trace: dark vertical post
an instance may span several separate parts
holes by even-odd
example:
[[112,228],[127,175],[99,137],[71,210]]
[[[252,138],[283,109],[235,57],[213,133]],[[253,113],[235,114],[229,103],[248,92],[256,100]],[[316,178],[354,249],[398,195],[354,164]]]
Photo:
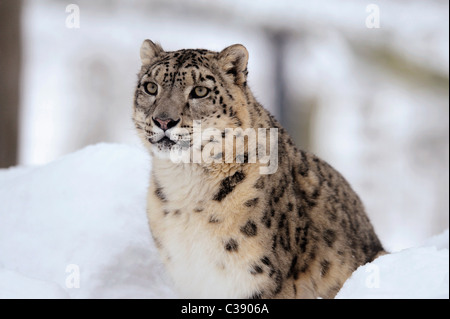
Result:
[[12,166],[17,164],[18,154],[18,137],[19,115],[19,84],[21,55],[21,29],[20,25],[21,5],[21,1],[17,0],[0,0],[0,168]]
[[288,121],[287,117],[288,111],[287,99],[286,94],[286,89],[285,62],[285,49],[287,41],[288,36],[286,32],[280,31],[276,31],[271,33],[270,32],[270,37],[273,49],[274,63],[274,82],[276,107],[278,108],[278,119],[283,126],[286,126]]

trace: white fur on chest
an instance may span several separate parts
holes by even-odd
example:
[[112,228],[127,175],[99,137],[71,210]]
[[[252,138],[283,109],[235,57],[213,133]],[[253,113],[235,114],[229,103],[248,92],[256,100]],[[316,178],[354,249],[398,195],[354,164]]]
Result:
[[[246,266],[239,263],[236,256],[228,256],[232,253],[224,251],[224,244],[222,239],[214,236],[206,229],[202,229],[196,222],[194,218],[187,222],[185,217],[183,222],[175,221],[168,221],[170,231],[164,234],[163,245],[169,259],[166,265],[169,272],[182,296],[193,298],[241,298],[249,296],[254,289],[254,285],[249,282],[251,278]],[[175,216],[169,218],[174,219]]]
[[[190,298],[246,298],[254,293],[258,288],[259,283],[249,271],[248,261],[239,253],[225,250],[226,241],[233,236],[232,231],[220,225],[209,223],[209,216],[213,214],[221,215],[231,213],[222,211],[220,205],[209,201],[219,185],[200,179],[195,172],[176,167],[172,169],[161,169],[155,172],[155,177],[161,185],[167,198],[167,203],[162,203],[163,207],[149,203],[148,216],[153,234],[161,244],[160,250],[168,271],[181,295]],[[203,208],[202,212],[195,212],[195,208]],[[163,214],[164,209],[169,213]]]

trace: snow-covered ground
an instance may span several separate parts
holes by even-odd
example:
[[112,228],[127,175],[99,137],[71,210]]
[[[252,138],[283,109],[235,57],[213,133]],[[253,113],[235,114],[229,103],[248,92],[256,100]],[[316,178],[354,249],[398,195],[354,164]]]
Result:
[[[90,146],[45,165],[34,167],[16,167],[0,171],[0,298],[177,298],[159,260],[148,229],[145,213],[145,196],[150,174],[151,159],[144,150],[134,146],[115,144],[98,144]],[[448,231],[431,239],[419,247],[411,248],[380,257],[372,263],[359,268],[339,292],[337,298],[449,298],[449,256],[448,249],[449,235]]]

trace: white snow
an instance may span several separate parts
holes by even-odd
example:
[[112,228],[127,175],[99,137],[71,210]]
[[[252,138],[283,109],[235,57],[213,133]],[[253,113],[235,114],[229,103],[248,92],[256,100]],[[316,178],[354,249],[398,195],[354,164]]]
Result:
[[358,299],[365,298],[378,299],[383,298],[422,299],[429,298],[433,299],[444,298],[449,298],[449,253],[448,249],[437,250],[434,246],[425,248],[412,248],[388,255],[381,256],[369,264],[359,267],[346,282],[336,298],[341,299],[348,299],[353,298]]
[[[146,189],[149,181],[151,160],[146,151],[135,146],[116,144],[98,144],[90,146],[45,165],[33,167],[17,167],[0,171],[0,298],[173,298],[177,297],[160,261],[149,232],[145,213]],[[346,283],[337,298],[449,298],[448,229],[444,234],[431,238],[421,248],[412,248],[380,257],[370,264],[360,267]]]
[[[0,297],[33,297],[48,298],[59,297],[86,298],[159,298],[175,296],[166,280],[148,229],[145,212],[146,190],[150,174],[150,158],[143,149],[123,145],[101,144],[91,146],[43,166],[0,171]],[[70,282],[76,274],[72,271],[66,272],[69,265],[77,265],[79,269],[79,288],[70,288]]]

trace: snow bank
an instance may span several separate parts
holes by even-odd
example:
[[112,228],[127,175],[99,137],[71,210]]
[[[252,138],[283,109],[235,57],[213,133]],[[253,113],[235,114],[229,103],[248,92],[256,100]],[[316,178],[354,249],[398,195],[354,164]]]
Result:
[[12,169],[0,172],[0,297],[38,298],[159,298],[175,296],[165,278],[148,230],[145,212],[145,196],[150,170],[150,157],[139,148],[121,145],[100,144],[91,146],[44,166],[29,168]]
[[433,299],[444,298],[449,298],[449,253],[448,249],[438,251],[435,247],[427,248],[413,248],[409,249],[389,255],[381,256],[371,263],[364,266],[359,267],[346,282],[341,290],[336,297],[338,299],[361,299],[402,298],[422,299],[429,298]]
[[[18,167],[0,171],[0,298],[177,298],[176,294],[162,267],[148,229],[145,213],[145,197],[150,174],[150,159],[145,151],[133,146],[106,144],[98,144],[76,152],[44,166],[25,168]],[[448,232],[425,242],[426,247],[410,249],[380,257],[372,263],[359,268],[347,282],[338,294],[337,298],[449,298]]]

